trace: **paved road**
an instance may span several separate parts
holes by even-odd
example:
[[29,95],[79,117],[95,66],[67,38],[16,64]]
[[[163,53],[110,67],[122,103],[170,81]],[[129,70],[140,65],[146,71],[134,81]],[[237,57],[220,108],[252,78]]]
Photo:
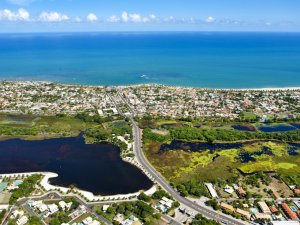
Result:
[[144,155],[141,145],[141,131],[133,117],[131,117],[131,121],[133,125],[134,129],[134,149],[137,161],[145,168],[152,177],[154,177],[156,182],[161,186],[183,206],[191,209],[199,213],[208,218],[213,219],[219,222],[230,225],[246,225],[250,224],[250,223],[235,219],[229,216],[217,212],[212,209],[201,206],[183,197],[169,185],[169,184],[152,166],[148,161]]

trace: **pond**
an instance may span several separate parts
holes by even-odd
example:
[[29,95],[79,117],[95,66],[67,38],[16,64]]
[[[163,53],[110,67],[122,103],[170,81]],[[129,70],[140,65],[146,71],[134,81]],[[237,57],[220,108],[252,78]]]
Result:
[[283,132],[295,130],[298,129],[294,126],[292,126],[288,124],[279,124],[271,125],[271,124],[269,125],[265,124],[267,125],[262,125],[258,126],[258,130],[265,132]]
[[236,130],[243,131],[247,131],[254,132],[256,131],[255,127],[254,127],[251,125],[232,125],[231,127]]
[[290,124],[298,129],[300,129],[300,123],[292,123]]
[[114,145],[106,143],[90,144],[85,144],[84,139],[81,135],[77,137],[50,139],[34,141],[29,141],[17,139],[8,140],[4,141],[0,141],[0,174],[9,173],[36,172],[41,172],[45,171],[57,173],[58,177],[50,179],[50,184],[66,187],[73,185],[83,190],[89,191],[95,194],[107,195],[133,193],[137,191],[149,189],[153,184],[138,168],[122,160],[120,156],[120,149]]

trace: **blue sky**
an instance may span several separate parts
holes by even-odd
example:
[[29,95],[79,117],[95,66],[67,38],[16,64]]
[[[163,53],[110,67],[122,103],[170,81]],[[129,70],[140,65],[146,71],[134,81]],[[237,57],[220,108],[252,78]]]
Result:
[[300,1],[296,0],[147,0],[38,0],[0,0],[0,32],[52,32],[85,31],[200,31],[300,31]]

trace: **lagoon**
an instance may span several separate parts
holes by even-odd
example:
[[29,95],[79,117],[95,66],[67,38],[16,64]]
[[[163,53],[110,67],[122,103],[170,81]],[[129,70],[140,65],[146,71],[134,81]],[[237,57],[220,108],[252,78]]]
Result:
[[85,144],[84,139],[81,135],[77,137],[49,139],[34,141],[15,139],[0,141],[0,174],[12,173],[35,172],[53,172],[58,174],[58,177],[50,179],[50,184],[65,187],[73,185],[80,189],[92,192],[97,195],[103,195],[126,194],[148,189],[152,186],[152,182],[136,167],[122,160],[120,156],[120,149],[112,144],[105,143],[89,144]]

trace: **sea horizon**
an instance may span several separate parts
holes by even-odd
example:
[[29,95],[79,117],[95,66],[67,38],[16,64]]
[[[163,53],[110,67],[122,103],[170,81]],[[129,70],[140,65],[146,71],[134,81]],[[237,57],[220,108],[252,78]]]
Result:
[[163,85],[202,88],[223,89],[271,89],[300,87],[300,66],[299,62],[300,56],[300,32],[250,32],[180,31],[116,32],[71,32],[37,33],[0,33],[0,80],[11,80],[22,81],[26,80],[43,81],[71,84],[103,86],[122,86],[154,83]]

